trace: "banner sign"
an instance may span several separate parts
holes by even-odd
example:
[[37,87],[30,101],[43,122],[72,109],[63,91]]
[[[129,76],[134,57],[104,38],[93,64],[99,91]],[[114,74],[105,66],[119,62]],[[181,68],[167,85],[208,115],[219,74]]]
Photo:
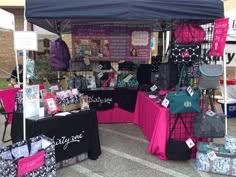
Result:
[[84,58],[85,56],[89,56],[90,60],[117,60],[115,61],[122,60],[149,60],[150,56],[150,35],[151,33],[149,28],[143,28],[139,27],[135,28],[123,27],[98,27],[84,26],[74,27],[72,34],[73,40],[73,53],[76,58]]
[[229,27],[229,18],[223,18],[215,20],[214,24],[214,28],[213,39],[211,49],[209,55],[212,56],[223,56],[224,54],[224,49],[226,41],[228,29]]

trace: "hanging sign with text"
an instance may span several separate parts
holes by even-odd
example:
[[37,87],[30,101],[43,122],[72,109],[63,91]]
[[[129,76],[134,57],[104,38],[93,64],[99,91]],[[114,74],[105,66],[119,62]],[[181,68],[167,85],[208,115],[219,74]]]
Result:
[[223,18],[215,20],[214,24],[214,28],[213,39],[211,49],[209,55],[212,56],[223,56],[224,52],[225,45],[226,43],[226,39],[229,26],[229,19],[227,18]]
[[82,58],[86,56],[89,56],[91,60],[109,60],[113,61],[124,60],[149,60],[150,54],[150,28],[143,28],[139,27],[135,28],[127,27],[92,27],[80,26],[74,28],[72,33],[73,39],[73,53],[76,58]]
[[27,50],[38,51],[38,45],[37,34],[36,32],[28,31],[15,31],[14,34],[14,46],[15,50]]

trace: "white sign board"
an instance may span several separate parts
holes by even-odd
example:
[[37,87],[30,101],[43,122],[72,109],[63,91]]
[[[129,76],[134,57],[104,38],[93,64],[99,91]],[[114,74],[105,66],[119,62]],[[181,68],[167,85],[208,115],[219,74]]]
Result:
[[24,114],[25,118],[30,118],[39,116],[40,101],[39,94],[39,85],[30,85],[32,86],[27,86],[24,88],[25,90],[23,97],[24,99]]
[[2,9],[0,9],[0,31],[14,31],[15,29],[15,24],[14,15]]
[[225,17],[228,17],[229,19],[229,27],[227,41],[236,41],[236,8],[234,9],[233,9],[225,13]]
[[28,31],[16,31],[14,34],[14,44],[15,50],[27,50],[38,51],[37,32],[36,34],[36,32]]

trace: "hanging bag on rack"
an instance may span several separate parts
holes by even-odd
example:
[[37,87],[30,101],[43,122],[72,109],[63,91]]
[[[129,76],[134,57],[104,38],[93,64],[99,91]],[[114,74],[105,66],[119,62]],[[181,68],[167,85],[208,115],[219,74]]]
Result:
[[220,76],[223,74],[223,67],[221,64],[217,64],[209,65],[211,64],[205,65],[207,64],[200,66],[199,68],[201,75],[199,79],[199,84],[197,85],[201,88],[206,89],[217,89],[219,85]]
[[57,39],[51,42],[50,49],[50,55],[49,60],[51,68],[54,71],[67,71],[67,70],[69,67],[69,62],[71,58],[68,46],[67,45],[64,40],[63,40],[60,38]]
[[185,70],[186,75],[185,80],[188,84],[186,85],[189,85],[189,80],[187,76],[186,66],[184,65],[183,64],[180,75],[179,80],[176,91],[169,92],[167,96],[167,97],[169,101],[170,108],[170,112],[171,114],[175,114],[191,112],[200,112],[200,92],[198,89],[194,90],[193,89],[193,93],[192,97],[186,90],[180,90],[180,86],[182,78],[184,72]]
[[166,144],[166,155],[169,160],[189,160],[191,156],[191,148],[189,148],[185,141],[181,140],[174,139],[173,140],[172,135],[175,129],[177,121],[180,119],[184,126],[186,132],[188,135],[188,131],[185,123],[181,115],[179,114],[178,114],[173,126],[171,129],[169,137]]
[[177,63],[184,63],[188,65],[191,65],[198,61],[200,57],[201,53],[201,48],[200,44],[192,43],[190,44],[176,44],[172,47],[171,58],[172,62]]
[[206,34],[203,28],[198,25],[183,23],[178,26],[175,31],[175,36],[176,42],[172,48],[172,61],[175,63],[184,63],[190,65],[191,65],[196,62],[200,58],[201,52],[201,45],[197,43],[204,41],[205,36]]
[[174,33],[176,40],[177,43],[193,43],[198,42],[196,43],[203,42],[206,35],[206,33],[204,29],[200,26],[196,24],[183,23],[178,26],[177,27]]
[[[210,99],[211,99],[210,95],[208,95],[205,101],[205,103],[202,112],[197,115],[194,119],[192,124],[193,128],[194,135],[197,137],[202,138],[221,138],[225,136],[225,117],[227,116],[221,113],[216,113],[211,110],[208,110],[209,104]],[[214,106],[212,104],[211,106],[212,108],[212,105],[214,110]]]

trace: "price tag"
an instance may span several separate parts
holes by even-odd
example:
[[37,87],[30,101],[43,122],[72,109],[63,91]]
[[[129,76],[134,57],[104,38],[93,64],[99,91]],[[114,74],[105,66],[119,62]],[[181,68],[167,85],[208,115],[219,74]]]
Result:
[[162,101],[161,105],[167,108],[169,104],[169,100],[166,98]]
[[63,98],[65,94],[64,91],[59,91],[61,92],[56,92],[56,96],[60,98]]
[[56,106],[54,101],[53,98],[50,98],[46,100],[48,104],[48,106],[51,111],[55,111],[56,110]]
[[54,91],[59,90],[59,89],[58,85],[55,85],[50,87],[52,91]]
[[100,70],[104,67],[100,64],[99,63],[98,67]]
[[151,91],[155,91],[157,88],[156,84],[155,86],[154,84],[150,89]]
[[91,51],[85,51],[85,55],[91,55]]
[[100,64],[96,67],[96,70],[95,71],[99,73],[99,71],[100,73],[103,66]]
[[84,61],[85,65],[90,65],[90,62],[89,57],[85,56],[87,57],[84,57]]
[[72,90],[72,94],[74,95],[78,95],[78,90],[79,89],[75,88],[73,89]]
[[211,151],[207,153],[208,158],[212,161],[215,161],[213,160],[217,159],[217,157],[214,151]]
[[65,93],[65,97],[69,97],[72,96],[72,91],[70,90],[66,90]]
[[209,110],[206,112],[206,116],[207,115],[211,117],[212,117],[217,114],[211,110]]
[[191,138],[189,138],[185,141],[186,143],[190,149],[195,146],[195,145]]
[[130,74],[123,79],[124,82],[128,82],[133,76],[134,75]]
[[98,57],[102,58],[103,56],[104,55],[100,53],[99,52]]
[[190,96],[193,96],[194,93],[191,87],[190,86],[187,88],[187,92],[188,92]]
[[97,73],[99,74],[97,75],[99,79],[103,76],[103,72],[99,72],[101,73]]

